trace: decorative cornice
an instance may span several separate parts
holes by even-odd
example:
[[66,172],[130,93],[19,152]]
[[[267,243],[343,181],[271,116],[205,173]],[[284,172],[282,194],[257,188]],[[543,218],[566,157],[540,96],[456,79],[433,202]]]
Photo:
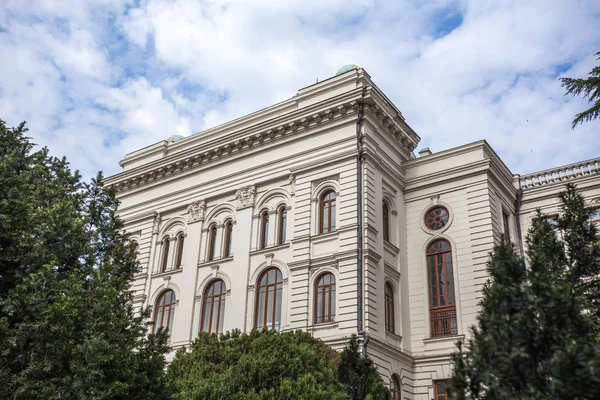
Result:
[[[340,105],[329,107],[322,111],[301,115],[291,121],[258,131],[241,138],[232,139],[228,142],[219,144],[212,147],[199,150],[195,153],[190,153],[161,165],[156,166],[137,172],[124,172],[109,178],[109,185],[119,192],[123,192],[155,182],[209,164],[227,157],[235,156],[268,143],[282,139],[295,134],[309,130],[356,113],[360,104],[356,101],[351,101]],[[402,129],[400,124],[377,104],[364,104],[364,111],[386,131],[393,135],[396,139],[409,153],[413,151],[417,144],[416,139]],[[375,102],[373,98],[364,101]]]

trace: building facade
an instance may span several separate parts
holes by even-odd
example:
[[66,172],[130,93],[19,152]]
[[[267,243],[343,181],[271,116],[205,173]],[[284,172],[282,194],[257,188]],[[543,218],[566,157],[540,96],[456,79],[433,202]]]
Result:
[[523,238],[538,207],[548,214],[558,213],[558,195],[566,181],[574,181],[589,199],[600,196],[600,158],[528,175],[514,175],[484,140],[436,153],[425,149],[414,155],[420,139],[394,105],[360,67],[352,66],[340,70],[336,76],[302,89],[291,99],[187,138],[173,137],[126,155],[121,162],[122,172],[107,179],[105,183],[116,188],[121,203],[119,212],[138,247],[137,256],[142,268],[134,283],[136,307],[152,305],[156,326],[168,326],[173,348],[188,345],[200,331],[219,332],[235,329],[306,330],[339,350],[353,333],[361,332],[368,353],[397,399],[444,399],[444,380],[451,376],[450,356],[475,322],[483,284],[487,281],[486,263],[494,244],[506,237],[523,253]]

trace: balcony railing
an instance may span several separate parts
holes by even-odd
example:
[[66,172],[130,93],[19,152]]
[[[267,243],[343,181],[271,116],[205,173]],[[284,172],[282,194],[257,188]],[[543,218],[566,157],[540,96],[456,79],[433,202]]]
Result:
[[565,182],[588,176],[596,175],[600,175],[600,158],[576,163],[571,165],[559,167],[522,176],[519,177],[519,183],[521,188],[525,190],[550,184]]
[[456,311],[453,307],[452,309],[434,310],[430,310],[431,330],[431,338],[437,337],[453,335],[457,335],[457,328]]

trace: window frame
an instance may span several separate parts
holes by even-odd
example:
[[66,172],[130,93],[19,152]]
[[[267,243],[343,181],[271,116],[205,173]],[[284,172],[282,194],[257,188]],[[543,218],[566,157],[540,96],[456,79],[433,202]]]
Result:
[[[177,304],[177,301],[175,293],[172,289],[166,289],[161,292],[154,303],[153,328],[153,333],[156,333],[161,327],[165,327],[170,333],[171,329],[171,321],[174,324],[175,309]],[[171,295],[169,303],[159,304],[165,298],[167,294]],[[164,320],[165,312],[168,308],[168,316],[166,326],[162,324]],[[157,318],[159,313],[159,308],[161,311],[161,324],[159,326]]]
[[[317,325],[318,324],[330,323],[335,321],[336,313],[336,290],[337,281],[335,275],[331,272],[327,271],[320,274],[315,280],[314,287],[313,310],[313,324]],[[326,284],[320,284],[326,276],[330,276],[330,283]],[[321,315],[318,314],[318,300],[321,296]],[[327,310],[325,310],[325,301],[328,298],[329,305]],[[322,288],[322,292],[319,296],[319,289]],[[318,318],[322,318],[319,322]]]
[[216,251],[216,247],[217,229],[216,224],[214,224],[209,227],[208,233],[209,235],[208,240],[208,244],[207,261],[212,261],[215,259]]
[[391,238],[390,231],[390,212],[389,207],[386,201],[383,201],[382,209],[383,217],[383,237],[384,241],[390,242]]
[[[335,215],[337,204],[337,195],[336,191],[332,189],[328,189],[323,192],[319,198],[319,220],[318,233],[321,234],[331,233],[336,231],[336,225],[337,219]],[[327,228],[325,228],[324,223],[324,214],[327,207]],[[333,197],[326,200],[325,198],[331,194]],[[333,219],[333,225],[331,224]]]
[[[226,302],[227,291],[225,283],[223,279],[215,279],[208,284],[204,290],[203,294],[201,310],[200,331],[201,332],[220,334],[222,333],[223,324]],[[218,301],[219,301],[216,318],[216,332],[212,332],[214,305]],[[205,330],[204,322],[205,322],[206,305],[210,305],[210,313],[208,324],[208,330]],[[215,294],[215,284],[220,284],[221,291],[217,294]],[[211,288],[213,291],[211,295],[207,294]],[[208,302],[210,298],[210,304]]]
[[[423,217],[423,226],[431,232],[436,232],[440,231],[445,228],[449,225],[451,221],[451,217],[449,209],[443,205],[438,204],[427,209]],[[441,209],[446,215],[445,221],[442,226],[438,227],[430,227],[428,224],[428,215],[437,209]]]
[[391,283],[386,281],[384,285],[384,303],[385,325],[385,330],[390,333],[395,334],[395,302],[394,287]]
[[225,223],[224,228],[224,243],[223,256],[224,258],[228,257],[232,255],[231,249],[232,243],[232,239],[233,223],[230,219]]
[[[283,274],[281,270],[275,266],[271,266],[263,271],[259,276],[256,282],[256,292],[254,319],[254,329],[267,330],[280,330],[282,325],[283,288],[284,282]],[[269,283],[268,273],[272,271],[276,271],[275,275],[275,279],[273,283]],[[274,299],[271,310],[268,309],[270,293],[274,296]],[[263,307],[263,320],[259,326],[259,309]],[[261,287],[265,287],[265,294],[263,304],[261,304]],[[268,312],[271,311],[271,322],[269,327],[268,320]],[[279,315],[279,326],[277,326],[276,319],[277,312]],[[280,291],[280,303],[277,302],[278,291]],[[263,278],[267,278],[264,284],[262,284]],[[269,290],[273,287],[272,291]]]
[[286,206],[283,206],[279,208],[278,215],[278,244],[281,245],[285,243],[286,243],[287,217],[287,210]]
[[401,390],[400,380],[399,380],[397,375],[393,373],[390,382],[390,388],[391,396],[392,394],[391,400],[401,400],[402,391]]
[[264,249],[268,247],[269,213],[267,209],[260,214],[260,230],[259,245],[259,249]]
[[169,254],[170,246],[170,240],[169,236],[165,236],[167,237],[163,238],[162,245],[162,255],[161,259],[160,272],[162,273],[167,271]]
[[[433,241],[427,245],[426,256],[427,280],[429,304],[430,334],[430,338],[453,336],[458,334],[458,324],[456,306],[456,298],[455,269],[453,257],[452,246],[448,240],[442,238]],[[438,273],[439,269],[439,254],[442,258],[442,264],[443,284],[445,291],[445,295],[440,288],[439,281],[440,277]],[[438,251],[432,251],[432,248],[439,243],[446,243],[448,250]],[[436,292],[433,291],[431,273],[433,268],[436,273]],[[452,304],[439,305],[443,297],[446,302],[452,301]],[[452,290],[449,289],[450,283],[448,276],[452,276]],[[448,270],[449,264],[451,267],[451,275],[449,275]],[[434,297],[437,301],[437,305],[434,306]],[[444,325],[449,325],[449,329]],[[434,261],[433,265],[429,262]],[[449,297],[446,300],[444,296]]]
[[177,237],[177,246],[175,262],[175,269],[179,269],[182,267],[183,249],[185,240],[185,236],[184,233],[180,233]]
[[[434,391],[434,400],[450,400],[451,398],[447,391],[447,385],[449,380],[447,379],[438,379],[440,380],[435,380],[433,381]],[[445,385],[444,392],[447,392],[445,393],[439,393],[439,389],[438,386],[439,384],[443,384]]]
[[504,236],[504,239],[507,244],[511,244],[510,225],[510,213],[503,209],[502,212],[502,220]]

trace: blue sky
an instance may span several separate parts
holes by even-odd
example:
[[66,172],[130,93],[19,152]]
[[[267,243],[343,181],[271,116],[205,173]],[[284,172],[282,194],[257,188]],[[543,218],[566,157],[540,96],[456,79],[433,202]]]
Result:
[[107,175],[119,172],[118,162],[127,153],[178,133],[187,136],[293,96],[298,89],[333,75],[339,67],[350,62],[364,67],[422,138],[421,147],[430,147],[434,152],[482,139],[488,140],[514,173],[525,173],[600,156],[600,122],[596,121],[571,130],[572,115],[586,108],[586,101],[565,96],[558,80],[559,76],[585,76],[597,62],[593,54],[600,50],[600,2],[593,0],[532,0],[528,1],[428,0],[305,0],[301,1],[219,0],[100,0],[93,2],[77,0],[4,0],[0,6],[0,118],[13,126],[26,119],[35,143],[48,146],[54,155],[65,156],[87,178],[102,169]]

